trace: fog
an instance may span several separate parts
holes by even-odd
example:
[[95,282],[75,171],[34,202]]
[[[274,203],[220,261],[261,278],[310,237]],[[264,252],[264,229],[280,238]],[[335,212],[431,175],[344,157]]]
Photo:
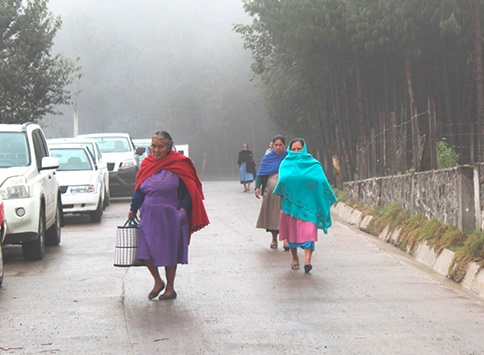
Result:
[[265,111],[263,93],[252,79],[250,52],[244,50],[242,39],[232,29],[233,24],[251,21],[243,9],[241,0],[96,0],[69,1],[65,0],[49,0],[49,7],[54,15],[61,17],[63,23],[55,39],[54,52],[78,61],[83,77],[70,88],[79,94],[73,98],[74,105],[57,108],[64,114],[57,116],[49,116],[44,121],[48,138],[73,136],[73,113],[76,106],[79,119],[79,133],[112,132],[130,132],[133,138],[149,138],[154,131],[162,129],[171,133],[175,143],[190,143],[190,154],[199,169],[206,156],[206,171],[202,172],[209,178],[237,178],[237,155],[243,143],[248,143],[255,155],[256,161],[260,160],[270,138],[277,133],[268,121]]

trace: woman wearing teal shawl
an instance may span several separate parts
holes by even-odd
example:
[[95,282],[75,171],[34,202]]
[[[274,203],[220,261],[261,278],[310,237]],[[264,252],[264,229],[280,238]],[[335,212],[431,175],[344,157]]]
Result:
[[287,156],[281,164],[279,170],[279,181],[273,193],[282,197],[282,202],[280,218],[280,229],[279,240],[287,239],[291,250],[293,260],[291,266],[293,270],[299,270],[299,261],[297,253],[297,248],[305,249],[305,272],[309,273],[312,268],[311,259],[318,236],[317,230],[322,229],[326,235],[327,231],[332,224],[330,209],[337,200],[324,172],[320,162],[315,159],[308,153],[304,139],[298,138],[290,142]]
[[[273,149],[263,157],[256,176],[255,187],[255,195],[258,199],[263,195],[261,207],[256,225],[256,228],[260,228],[265,229],[272,234],[272,241],[269,248],[277,249],[277,237],[279,233],[279,228],[281,205],[281,198],[273,194],[273,190],[278,182],[278,178],[279,166],[287,154],[285,143],[285,138],[281,136],[277,136],[272,139],[273,145]],[[289,246],[284,241],[284,250],[289,251]]]

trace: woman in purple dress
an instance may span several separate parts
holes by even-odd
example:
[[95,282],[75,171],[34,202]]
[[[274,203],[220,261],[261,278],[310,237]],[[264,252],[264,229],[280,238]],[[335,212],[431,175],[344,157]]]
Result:
[[[174,286],[177,264],[188,264],[188,249],[191,233],[201,229],[209,223],[203,203],[203,195],[201,183],[195,168],[191,160],[183,155],[173,150],[173,142],[171,136],[166,132],[160,131],[153,134],[151,147],[152,153],[143,160],[136,178],[136,185],[128,217],[132,220],[140,210],[140,222],[137,259],[143,260],[154,279],[154,286],[147,298],[152,299],[157,297],[165,288],[165,292],[158,298],[162,300],[176,299],[177,295]],[[157,269],[161,266],[165,267],[166,286]]]

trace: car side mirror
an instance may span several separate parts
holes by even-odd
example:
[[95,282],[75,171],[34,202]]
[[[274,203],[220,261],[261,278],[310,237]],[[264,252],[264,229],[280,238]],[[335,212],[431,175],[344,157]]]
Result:
[[52,169],[57,169],[59,166],[59,159],[56,157],[43,157],[41,163],[41,170]]
[[145,153],[146,149],[145,147],[137,147],[136,149],[136,153],[137,155],[141,155]]

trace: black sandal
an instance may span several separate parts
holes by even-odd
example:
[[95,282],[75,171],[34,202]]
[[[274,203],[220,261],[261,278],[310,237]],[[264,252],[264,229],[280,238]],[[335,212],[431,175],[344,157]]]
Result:
[[161,291],[165,288],[165,284],[163,281],[161,288],[157,290],[154,290],[149,293],[148,298],[151,300],[158,296]]

